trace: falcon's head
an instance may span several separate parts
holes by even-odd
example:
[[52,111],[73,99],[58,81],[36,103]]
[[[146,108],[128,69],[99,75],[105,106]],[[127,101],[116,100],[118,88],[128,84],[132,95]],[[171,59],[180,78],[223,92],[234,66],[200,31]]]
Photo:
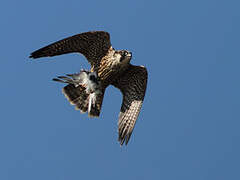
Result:
[[129,51],[125,50],[121,50],[120,53],[121,55],[120,62],[124,62],[125,61],[129,62],[130,61],[132,57],[132,53]]
[[124,50],[118,50],[120,51],[115,51],[114,55],[115,59],[119,62],[118,63],[124,64],[129,63],[132,57],[132,53],[130,51]]

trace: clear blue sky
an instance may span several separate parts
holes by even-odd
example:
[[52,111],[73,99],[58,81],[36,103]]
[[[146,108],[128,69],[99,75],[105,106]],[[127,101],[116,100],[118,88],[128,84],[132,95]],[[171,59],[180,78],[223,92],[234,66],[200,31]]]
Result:
[[[130,1],[126,0],[116,1],[84,1],[44,0],[38,1],[28,0],[3,0],[0,7],[1,40],[0,67],[1,82],[0,105],[1,109],[0,132],[0,180],[57,180],[102,179],[107,180],[134,179],[145,180],[149,179],[180,180],[240,180],[240,174],[240,29],[240,1],[234,0],[206,0],[196,1],[190,0]],[[127,49],[133,52],[132,64],[144,65],[148,68],[149,78],[147,92],[143,108],[128,146],[120,148],[117,139],[117,119],[122,99],[120,92],[113,87],[109,87],[106,92],[100,119],[90,119],[73,108],[64,97],[61,92],[62,84],[50,81],[54,76],[77,72],[82,68],[90,68],[84,57],[74,54],[33,61],[27,58],[31,52],[48,44],[65,37],[91,30],[104,30],[110,33],[113,46],[117,49]]]

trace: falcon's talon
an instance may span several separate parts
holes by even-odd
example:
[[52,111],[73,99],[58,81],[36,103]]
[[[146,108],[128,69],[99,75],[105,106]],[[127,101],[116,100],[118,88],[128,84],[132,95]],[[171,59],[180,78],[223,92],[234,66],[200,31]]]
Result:
[[105,90],[109,85],[113,85],[119,89],[120,89],[123,95],[123,99],[119,118],[118,129],[120,146],[124,143],[127,145],[132,133],[144,99],[148,76],[146,68],[142,66],[136,66],[129,64],[132,57],[132,53],[126,50],[115,50],[111,45],[109,33],[102,31],[93,31],[91,32],[87,32],[75,35],[56,42],[31,53],[30,58],[38,58],[58,55],[75,52],[83,54],[87,59],[91,65],[91,71],[82,69],[78,74],[66,74],[66,76],[60,76],[52,80],[64,83],[68,83],[68,85],[63,88],[63,92],[71,104],[75,105],[77,109],[84,113],[87,111],[90,117],[98,117],[100,114],[101,107]]

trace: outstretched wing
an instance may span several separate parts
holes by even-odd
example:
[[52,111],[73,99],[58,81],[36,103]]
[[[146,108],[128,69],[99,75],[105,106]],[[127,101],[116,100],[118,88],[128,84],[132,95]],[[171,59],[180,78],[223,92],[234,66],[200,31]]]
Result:
[[87,58],[91,65],[93,65],[98,62],[106,55],[108,51],[111,46],[110,37],[109,33],[102,31],[93,31],[91,32],[87,32],[75,35],[56,42],[31,53],[30,58],[50,57],[53,56],[60,55],[68,53],[72,53],[77,52],[82,54]]
[[132,64],[125,74],[119,78],[113,85],[120,89],[123,95],[123,99],[120,114],[119,113],[118,128],[119,136],[118,141],[119,141],[121,145],[125,142],[126,146],[131,136],[133,130],[140,111],[144,99],[147,83],[147,79],[148,77],[146,68],[142,66],[133,66]]

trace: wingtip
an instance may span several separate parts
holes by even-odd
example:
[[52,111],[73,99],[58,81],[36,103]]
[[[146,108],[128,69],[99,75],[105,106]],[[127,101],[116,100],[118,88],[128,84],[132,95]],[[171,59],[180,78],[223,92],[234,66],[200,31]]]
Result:
[[[44,57],[41,53],[42,52],[38,50],[33,52],[32,52],[29,57],[30,58],[35,59],[39,58]],[[40,50],[41,50],[41,49],[40,48]]]
[[126,146],[128,144],[125,142],[125,138],[123,138],[119,137],[118,140],[120,144],[120,147],[122,147],[124,143],[124,141]]
[[133,133],[129,133],[123,136],[120,134],[119,135],[118,140],[120,144],[121,148],[122,147],[124,143],[127,147],[129,141],[132,134]]
[[39,58],[33,54],[35,53],[31,53],[29,56],[29,58],[34,59]]
[[[123,147],[123,144],[125,144],[126,147],[128,145],[128,141],[123,140],[118,142],[120,142],[120,147]],[[126,143],[124,143],[124,142],[125,142]]]

